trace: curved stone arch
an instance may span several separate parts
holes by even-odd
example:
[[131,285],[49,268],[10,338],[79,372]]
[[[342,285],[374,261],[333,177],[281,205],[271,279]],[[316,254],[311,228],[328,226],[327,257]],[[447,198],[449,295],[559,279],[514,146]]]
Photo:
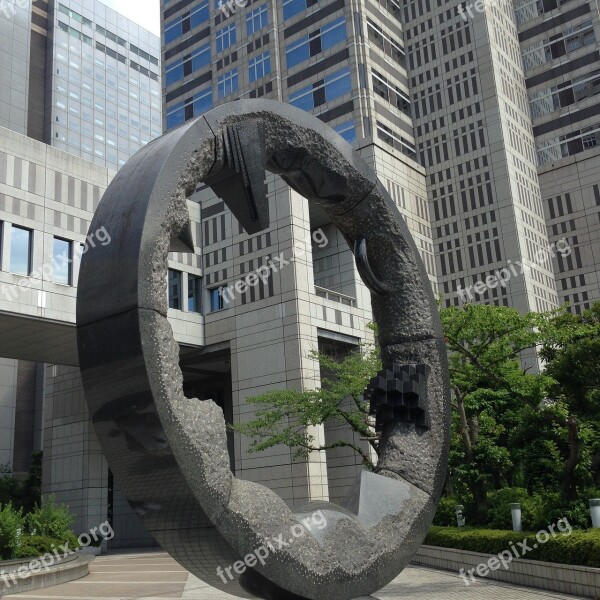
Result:
[[[77,306],[78,345],[85,394],[102,448],[119,484],[148,529],[179,562],[209,584],[238,596],[346,600],[371,593],[389,583],[408,563],[423,540],[444,486],[449,442],[449,390],[445,350],[437,308],[426,273],[407,226],[375,174],[340,136],[313,116],[277,101],[245,100],[221,106],[148,144],[121,169],[107,190],[94,217],[90,230],[107,227],[113,243],[89,249],[82,259]],[[268,226],[268,206],[264,181],[264,168],[280,175],[289,185],[326,211],[354,250],[360,274],[372,291],[372,304],[386,369],[373,384],[372,394],[397,389],[397,381],[413,381],[418,404],[382,424],[381,453],[377,475],[363,473],[343,509],[327,502],[291,511],[279,497],[264,486],[236,479],[230,472],[222,411],[211,401],[200,402],[184,398],[177,346],[167,319],[166,275],[168,251],[193,251],[186,200],[200,180],[208,183],[224,200],[248,232],[258,232]],[[259,563],[234,582],[224,583],[215,572],[256,551],[268,539],[288,531],[316,507],[328,516],[328,525],[321,533],[310,532],[289,546],[273,548],[265,564]]]

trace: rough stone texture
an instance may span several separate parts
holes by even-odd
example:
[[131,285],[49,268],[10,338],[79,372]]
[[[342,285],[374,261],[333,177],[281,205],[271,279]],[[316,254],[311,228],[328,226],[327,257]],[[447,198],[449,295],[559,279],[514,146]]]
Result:
[[419,342],[413,342],[382,348],[382,359],[384,363],[395,362],[400,364],[415,363],[423,363],[428,365],[430,369],[427,385],[428,393],[425,407],[429,418],[429,429],[420,429],[411,424],[399,423],[388,425],[383,432],[379,465],[383,469],[397,473],[414,485],[432,495],[437,502],[441,496],[446,476],[450,430],[450,400],[448,392],[450,385],[448,373],[446,348],[444,340],[427,340]]
[[[437,308],[417,250],[404,221],[369,167],[327,126],[307,113],[275,101],[238,101],[221,107],[151,143],[123,168],[103,199],[91,227],[110,222],[116,243],[84,255],[78,302],[78,337],[84,386],[101,444],[117,480],[151,532],[185,566],[212,585],[241,597],[347,600],[372,593],[390,582],[407,563],[424,539],[444,482],[449,439],[449,406],[446,365]],[[223,197],[241,223],[265,224],[264,205],[253,196],[261,185],[256,161],[244,159],[250,148],[243,123],[258,121],[264,134],[266,168],[276,172],[311,201],[325,208],[350,245],[365,239],[367,261],[385,293],[373,295],[373,307],[379,327],[385,363],[428,365],[425,402],[431,428],[425,431],[408,424],[389,424],[383,430],[383,450],[378,474],[363,474],[343,508],[327,503],[306,506],[295,515],[275,493],[258,484],[238,480],[230,474],[223,414],[213,403],[184,399],[178,352],[166,314],[166,278],[168,249],[189,246],[189,228],[184,198],[199,180],[218,181],[224,168],[229,179],[239,176],[243,182],[219,188],[227,195],[235,186],[249,196],[246,203]],[[216,576],[216,566],[225,567],[271,543],[268,559],[236,581],[225,584]],[[329,516],[326,528],[291,540],[295,531],[309,510],[321,510]],[[233,123],[241,132],[234,152],[227,148]]]

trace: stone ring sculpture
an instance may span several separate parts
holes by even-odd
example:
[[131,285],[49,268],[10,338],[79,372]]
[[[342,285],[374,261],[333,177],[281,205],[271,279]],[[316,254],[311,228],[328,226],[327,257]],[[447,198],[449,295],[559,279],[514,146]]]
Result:
[[[107,227],[113,243],[88,250],[81,263],[77,305],[77,336],[84,391],[101,447],[121,489],[154,538],[182,565],[206,583],[241,598],[347,600],[371,594],[391,582],[408,563],[426,536],[444,485],[449,444],[449,390],[445,347],[436,303],[426,273],[407,226],[374,172],[336,132],[313,116],[288,105],[268,100],[242,100],[223,105],[149,143],[122,168],[107,190],[95,214],[91,228]],[[213,403],[184,397],[178,347],[167,319],[167,260],[169,251],[194,251],[186,199],[202,180],[222,198],[248,233],[261,231],[270,223],[264,169],[281,176],[293,189],[325,210],[355,253],[359,273],[370,289],[385,369],[366,389],[381,437],[377,473],[362,471],[343,506],[320,501],[292,510],[268,487],[235,478],[230,469],[223,412]],[[275,540],[301,526],[307,531],[293,543],[271,544],[271,554],[232,580],[218,576],[218,570],[248,558],[269,539]],[[324,529],[308,530],[305,517],[320,509],[328,522]]]

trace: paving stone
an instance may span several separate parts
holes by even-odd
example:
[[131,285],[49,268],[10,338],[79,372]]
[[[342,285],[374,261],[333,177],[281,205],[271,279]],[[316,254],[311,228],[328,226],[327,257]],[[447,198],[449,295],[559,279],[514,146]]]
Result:
[[[78,581],[45,589],[16,595],[10,597],[37,600],[163,600],[172,598],[190,600],[234,600],[235,597],[211,587],[189,573],[166,553],[157,551],[146,552],[130,551],[109,554],[98,558],[90,565],[90,575]],[[379,600],[500,600],[573,600],[577,597],[499,583],[483,581],[469,586],[456,574],[420,567],[408,567],[395,581],[374,596]]]

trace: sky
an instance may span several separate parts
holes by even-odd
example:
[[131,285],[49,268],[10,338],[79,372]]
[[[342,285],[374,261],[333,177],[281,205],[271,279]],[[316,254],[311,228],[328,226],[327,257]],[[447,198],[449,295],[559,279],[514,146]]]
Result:
[[102,0],[103,3],[158,36],[160,36],[160,0]]

